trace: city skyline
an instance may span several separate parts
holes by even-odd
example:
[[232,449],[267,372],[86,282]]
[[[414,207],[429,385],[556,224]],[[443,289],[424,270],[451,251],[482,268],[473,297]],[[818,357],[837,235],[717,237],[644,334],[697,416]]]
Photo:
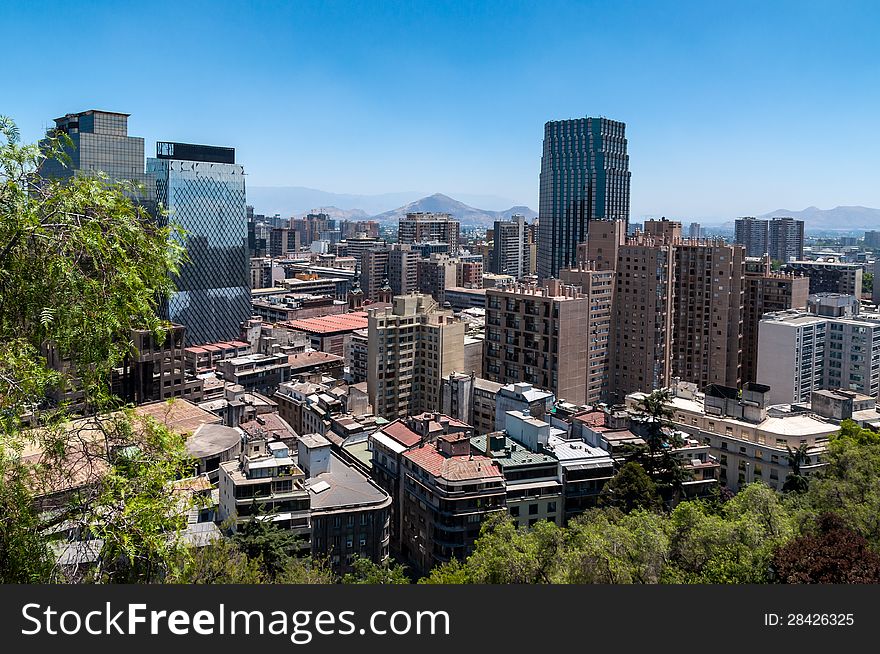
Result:
[[[727,11],[700,5],[602,7],[596,4],[504,5],[404,7],[349,3],[329,9],[324,4],[298,3],[296,7],[251,9],[217,6],[151,4],[148,11],[96,2],[86,11],[66,15],[67,30],[80,36],[36,49],[27,46],[58,10],[55,2],[31,8],[4,6],[0,16],[18,28],[9,35],[11,86],[30,89],[7,102],[3,110],[18,121],[25,140],[37,140],[55,116],[95,108],[132,113],[131,132],[145,138],[147,151],[163,139],[234,146],[249,169],[248,187],[299,186],[339,193],[376,194],[401,191],[496,196],[537,209],[541,132],[546,121],[600,115],[627,123],[632,173],[632,219],[664,215],[710,223],[787,207],[854,205],[880,206],[880,192],[871,180],[879,136],[870,127],[878,89],[871,82],[879,56],[871,47],[872,6],[786,3]],[[153,84],[132,73],[131,62],[162,43],[180,47],[163,50],[180,64]],[[94,52],[106,53],[101,66],[78,66],[71,76],[56,73],[63,42],[64,56],[77,61]],[[838,116],[830,145],[817,150],[814,136],[830,115]],[[583,29],[548,40],[561,15]],[[162,29],[132,33],[125,25],[146,20]],[[584,70],[590,50],[613,54]]]

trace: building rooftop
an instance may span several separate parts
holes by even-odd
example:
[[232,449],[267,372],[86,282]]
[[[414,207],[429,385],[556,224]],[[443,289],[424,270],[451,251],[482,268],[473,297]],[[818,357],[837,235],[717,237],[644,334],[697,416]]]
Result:
[[553,393],[548,391],[537,388],[526,382],[519,382],[506,385],[502,389],[508,393],[512,393],[523,398],[528,402],[545,400],[553,397]]
[[276,413],[266,413],[260,414],[247,421],[240,424],[239,429],[251,436],[255,436],[263,434],[281,439],[292,438],[297,436],[292,428],[281,416]]
[[381,429],[381,433],[392,439],[398,443],[406,447],[411,447],[421,442],[421,436],[408,427],[405,423],[400,420],[395,420]]
[[[706,416],[709,419],[749,429],[753,428],[765,432],[782,436],[821,436],[833,433],[838,430],[838,426],[821,419],[814,414],[806,412],[792,412],[790,405],[772,405],[769,410],[774,411],[776,415],[770,415],[759,423],[755,423],[737,419],[733,417],[705,414],[704,405],[700,399],[691,399],[679,397],[672,397],[669,403],[674,408]],[[642,393],[635,393],[628,396],[636,399],[645,395]]]
[[557,462],[556,458],[544,453],[534,452],[502,433],[477,436],[470,439],[471,443],[475,449],[481,452],[486,452],[486,440],[488,436],[492,436],[492,459],[504,469],[510,467],[519,467],[531,465],[550,464]]
[[490,459],[481,455],[455,456],[446,456],[436,449],[435,444],[425,444],[405,452],[401,455],[433,476],[450,481],[462,481],[496,479],[500,482],[503,478],[500,468]]
[[344,362],[344,358],[340,356],[328,353],[316,351],[312,351],[289,355],[288,359],[292,373],[298,370],[307,369],[325,363],[340,363]]
[[474,388],[494,393],[498,393],[498,392],[503,386],[503,384],[484,379],[485,378],[476,377],[474,380]]
[[239,430],[219,424],[201,424],[190,437],[186,439],[185,445],[188,453],[194,458],[206,458],[218,455],[230,449],[241,442],[242,434]]
[[299,440],[306,448],[329,447],[331,444],[329,440],[317,433],[310,433],[299,436]]
[[331,453],[328,470],[309,479],[304,483],[310,494],[310,505],[312,510],[331,512],[338,509],[347,509],[380,505],[392,503],[390,496],[363,474],[340,459],[335,453]]
[[223,422],[220,417],[184,399],[165,400],[142,405],[135,408],[135,413],[142,416],[149,416],[165,426],[173,432],[184,435],[193,434],[202,424],[215,424]]
[[184,351],[199,354],[210,352],[215,353],[222,352],[231,349],[238,349],[251,347],[249,343],[237,340],[232,341],[225,341],[221,342],[197,345],[184,348]]
[[591,460],[598,463],[606,464],[611,462],[611,458],[608,452],[600,448],[594,447],[579,439],[575,439],[571,440],[563,438],[564,433],[559,430],[555,430],[560,433],[550,435],[548,440],[547,449],[552,452],[554,456],[564,464]]
[[328,334],[351,331],[368,327],[368,321],[366,311],[355,312],[308,318],[288,321],[282,324],[293,329],[314,334]]

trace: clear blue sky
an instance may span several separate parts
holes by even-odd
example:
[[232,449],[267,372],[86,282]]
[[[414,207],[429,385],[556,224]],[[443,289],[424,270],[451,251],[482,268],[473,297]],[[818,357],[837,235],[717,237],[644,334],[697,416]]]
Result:
[[306,186],[334,192],[375,193],[412,190],[501,196],[536,208],[543,125],[549,119],[601,115],[626,121],[631,161],[633,219],[648,215],[718,220],[782,208],[855,204],[880,207],[880,2],[723,2],[635,2],[623,0],[600,2],[256,2],[39,2],[6,0],[0,4],[5,66],[0,112],[16,118],[26,139],[37,139],[53,117],[94,107],[131,113],[130,133],[146,138],[149,152],[157,139],[235,146],[252,185]]

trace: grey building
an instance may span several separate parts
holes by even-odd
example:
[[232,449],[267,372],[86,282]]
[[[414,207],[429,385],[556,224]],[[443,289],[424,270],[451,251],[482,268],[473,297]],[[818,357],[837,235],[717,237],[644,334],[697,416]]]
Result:
[[494,225],[493,238],[492,265],[491,272],[498,274],[506,274],[518,279],[528,273],[529,265],[528,256],[529,252],[526,246],[526,231],[525,216],[518,214],[514,214],[509,221],[495,221]]
[[768,242],[769,238],[769,221],[765,220],[760,220],[753,217],[738,218],[735,222],[735,233],[734,242],[745,247],[745,255],[748,257],[762,257],[769,252]]
[[771,259],[784,262],[803,259],[804,253],[804,221],[794,219],[790,217],[773,217],[769,223],[769,233],[768,251]]
[[178,289],[168,302],[168,319],[187,327],[187,341],[192,344],[230,340],[238,335],[241,323],[252,314],[249,281],[249,265],[244,172],[242,166],[235,163],[235,151],[231,148],[160,142],[157,146],[157,157],[148,159],[147,171],[156,178],[156,199],[168,212],[168,220],[183,228],[189,261],[182,265],[176,284]]
[[537,252],[537,273],[540,278],[557,277],[560,270],[577,264],[577,246],[585,241],[590,220],[598,218],[628,222],[630,206],[630,174],[624,123],[603,118],[587,118],[551,121],[545,124],[539,191],[539,218]]
[[154,180],[144,172],[144,138],[129,136],[127,123],[130,114],[96,110],[92,109],[84,112],[67,114],[54,120],[55,126],[52,132],[67,134],[73,146],[64,149],[70,161],[64,162],[57,159],[45,159],[39,172],[44,178],[67,179],[75,176],[104,174],[112,181],[129,181],[143,188],[132,195],[152,211],[155,192]]

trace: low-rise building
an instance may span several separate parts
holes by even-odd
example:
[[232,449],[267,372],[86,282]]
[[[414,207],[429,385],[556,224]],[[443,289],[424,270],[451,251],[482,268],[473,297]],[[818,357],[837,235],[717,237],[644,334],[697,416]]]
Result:
[[317,434],[307,434],[300,437],[298,448],[298,463],[307,476],[304,483],[310,497],[311,551],[313,555],[328,558],[335,573],[342,574],[351,571],[351,564],[355,557],[366,558],[377,563],[387,561],[389,554],[389,522],[391,498],[385,491],[361,472],[348,464],[332,451],[330,441]]
[[[738,390],[711,384],[706,393],[698,392],[692,384],[675,382],[671,388],[673,395],[668,406],[672,412],[671,426],[709,446],[709,452],[720,464],[719,483],[734,491],[753,481],[761,481],[776,489],[781,489],[791,469],[789,450],[797,450],[804,445],[806,457],[800,468],[801,474],[809,475],[824,465],[823,456],[827,449],[829,436],[838,430],[838,426],[813,412],[790,404],[771,405],[768,386],[748,383],[739,395]],[[638,404],[645,394],[636,392],[626,397],[627,409],[639,413]]]
[[505,479],[507,511],[519,527],[530,527],[542,520],[548,520],[562,526],[564,517],[564,505],[561,466],[558,459],[542,450],[532,451],[510,437],[503,431],[473,437],[471,441],[472,449],[493,460],[500,468]]
[[[280,384],[290,379],[292,367],[288,355],[280,354],[251,354],[221,361],[217,366],[217,371],[225,380],[242,386],[245,390],[269,394],[271,395]],[[301,355],[291,355],[296,358]]]
[[219,463],[219,518],[222,523],[228,521],[232,531],[236,531],[243,523],[253,519],[255,515],[264,515],[281,529],[288,529],[301,538],[304,550],[310,547],[311,530],[310,515],[310,493],[305,486],[306,476],[293,460],[289,446],[280,441],[263,438],[254,438],[245,442],[243,450],[238,459]]
[[309,337],[311,349],[318,351],[328,353],[347,358],[351,336],[356,330],[364,330],[368,327],[367,313],[362,311],[335,314],[290,321],[286,324],[289,328],[304,334]]

